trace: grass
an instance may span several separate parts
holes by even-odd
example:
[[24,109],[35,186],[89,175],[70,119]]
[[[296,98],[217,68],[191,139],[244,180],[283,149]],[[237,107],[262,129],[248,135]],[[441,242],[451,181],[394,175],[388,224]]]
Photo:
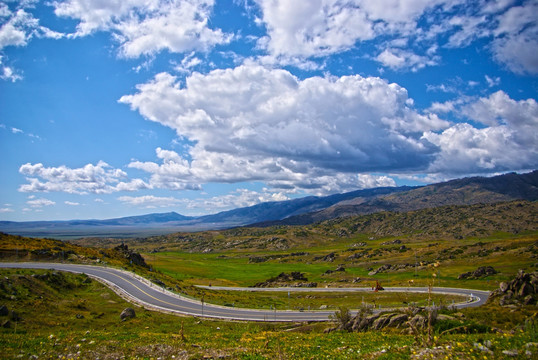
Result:
[[[353,248],[352,245],[357,243],[357,239],[346,239],[327,248],[298,248],[277,252],[247,252],[230,250],[206,254],[181,251],[169,251],[145,254],[146,261],[158,270],[188,284],[238,286],[252,286],[284,272],[302,271],[309,280],[317,283],[321,286],[334,284],[340,286],[350,286],[353,280],[359,277],[363,283],[371,284],[378,280],[387,286],[407,286],[411,279],[415,284],[424,286],[428,284],[434,272],[437,277],[437,286],[460,287],[473,287],[479,289],[495,289],[499,282],[507,280],[521,269],[531,270],[535,263],[536,250],[532,249],[538,238],[537,233],[523,235],[501,236],[496,235],[486,238],[459,240],[439,240],[405,239],[401,240],[406,251],[398,250],[401,245],[393,246],[381,244],[397,240],[393,237],[367,241],[365,247]],[[457,279],[460,274],[487,265],[493,266],[499,273],[485,279],[461,281]],[[369,275],[370,269],[376,269],[386,264],[409,264],[406,269]],[[347,271],[325,275],[326,270],[335,270],[338,264],[343,264]],[[315,259],[335,252],[335,260],[331,262]],[[249,262],[250,258],[264,256],[269,260],[259,263]],[[353,254],[362,254],[366,255],[353,259]],[[298,253],[305,253],[307,255],[291,256]],[[440,264],[433,269],[435,263]]]
[[[224,358],[243,359],[374,359],[408,359],[427,350],[416,343],[413,336],[390,332],[349,333],[345,332],[323,333],[327,324],[271,324],[213,321],[187,317],[180,317],[149,311],[135,306],[137,317],[126,321],[120,321],[119,314],[124,308],[130,305],[101,284],[80,275],[65,273],[54,274],[50,271],[0,270],[1,281],[0,292],[0,301],[10,309],[17,312],[22,320],[12,323],[11,328],[0,328],[0,358],[5,359],[37,357],[47,359],[79,358],[84,359],[136,358],[141,359],[171,358],[182,359]],[[502,350],[525,349],[525,345],[535,338],[535,333],[526,330],[523,319],[529,318],[532,309],[526,309],[511,319],[517,324],[506,322],[506,330],[500,333],[461,334],[436,336],[437,350],[450,359],[502,358]],[[481,353],[473,344],[491,341],[493,354]],[[472,310],[468,310],[464,316],[475,322],[488,321],[489,315],[477,313],[475,319],[471,319]],[[499,307],[500,316],[510,316],[508,311]],[[47,275],[41,278],[30,274]],[[520,359],[525,359],[525,355],[521,353]]]
[[[350,293],[338,292],[302,292],[298,293],[276,292],[262,292],[216,291],[206,290],[204,293],[204,298],[208,302],[220,305],[248,308],[276,309],[283,310],[292,309],[299,310],[314,310],[322,308],[335,309],[342,306],[352,309],[357,309],[364,304],[375,305],[376,307],[389,308],[401,308],[413,303],[419,306],[426,306],[428,301],[428,294],[411,293],[405,294],[401,293],[379,292]],[[448,306],[454,302],[462,302],[468,299],[465,297],[434,294],[431,300],[436,304],[444,304]]]

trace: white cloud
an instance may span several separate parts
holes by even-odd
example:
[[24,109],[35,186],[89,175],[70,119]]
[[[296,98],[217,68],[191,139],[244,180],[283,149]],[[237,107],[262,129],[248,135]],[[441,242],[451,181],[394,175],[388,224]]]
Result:
[[66,201],[64,202],[66,205],[73,206],[78,206],[81,204],[77,202]]
[[500,124],[507,124],[514,128],[521,130],[528,126],[530,130],[538,128],[538,104],[535,99],[531,99],[516,101],[512,99],[504,92],[501,90],[492,94],[486,98],[480,98],[475,102],[466,106],[463,110],[464,114],[475,120],[487,125],[494,126]]
[[0,3],[0,79],[14,82],[22,79],[20,71],[9,65],[5,64],[5,59],[1,52],[7,47],[14,46],[26,46],[33,37],[44,38],[53,38],[57,39],[62,37],[63,35],[48,28],[39,25],[39,20],[26,10],[34,6],[34,1],[19,1],[14,7],[13,12],[5,2]]
[[14,210],[10,208],[0,208],[0,213],[3,213],[14,212]]
[[184,57],[180,64],[176,65],[174,69],[179,72],[183,72],[188,73],[192,71],[192,69],[202,63],[202,60],[195,56],[196,52],[191,52],[190,54]]
[[182,204],[186,201],[172,197],[158,197],[151,195],[146,195],[137,197],[125,196],[119,197],[118,200],[122,202],[135,207],[146,208],[168,207],[175,206]]
[[536,15],[538,12],[538,2],[534,0],[524,2],[521,6],[512,7],[500,16],[497,28],[493,31],[495,38],[492,44],[492,49],[495,59],[502,63],[506,64],[511,71],[518,73],[538,74],[538,58],[536,54],[538,50],[538,18]]
[[431,173],[463,174],[537,168],[538,163],[538,103],[533,99],[515,101],[502,91],[498,91],[485,98],[476,99],[472,101],[468,99],[459,101],[451,110],[483,124],[485,128],[478,129],[464,123],[455,125],[439,133],[427,132],[423,137],[439,147],[440,151],[435,160],[428,169]]
[[423,68],[427,66],[433,66],[437,64],[437,57],[430,58],[425,56],[421,56],[414,53],[410,51],[394,48],[393,50],[389,48],[380,53],[375,59],[377,61],[381,63],[381,64],[394,70],[409,69],[413,71],[416,71]]
[[231,193],[224,195],[212,197],[208,199],[198,199],[186,201],[186,207],[190,210],[200,210],[204,213],[222,211],[236,208],[252,206],[264,202],[289,200],[289,197],[285,194],[281,192],[272,192],[267,189],[265,189],[261,192],[245,189],[238,189]]
[[357,5],[357,1],[338,1],[334,0],[306,1],[256,0],[262,11],[262,20],[267,29],[268,36],[260,40],[259,46],[265,48],[272,56],[297,57],[305,57],[325,55],[346,50],[354,46],[356,41],[372,39],[374,35],[373,22],[367,18],[367,13]]
[[368,1],[364,0],[325,0],[309,1],[255,0],[261,11],[261,18],[256,21],[267,29],[267,35],[258,40],[258,47],[266,51],[268,55],[260,57],[261,63],[268,64],[292,65],[306,69],[317,69],[324,66],[311,60],[356,48],[357,44],[377,40],[378,53],[375,59],[382,64],[395,70],[419,70],[426,66],[436,65],[441,60],[436,54],[439,47],[458,48],[464,47],[481,38],[491,42],[491,48],[494,58],[508,66],[513,72],[534,74],[538,72],[538,61],[535,55],[538,44],[537,16],[538,4],[535,0],[528,0],[515,7],[512,0],[468,2],[459,0],[411,0],[407,1],[391,0]]
[[497,86],[499,85],[501,81],[500,77],[494,77],[492,78],[487,75],[485,75],[485,79],[488,85],[488,87],[492,87]]
[[41,208],[45,206],[51,206],[57,204],[53,201],[45,198],[39,198],[35,199],[29,200],[26,202],[31,208]]
[[[157,155],[162,163],[134,161],[129,166],[151,173],[150,185],[157,187],[180,189],[206,182],[233,182],[263,180],[278,184],[290,183],[297,188],[321,188],[334,182],[334,188],[361,185],[355,174],[394,168],[403,169],[426,165],[433,150],[427,142],[422,142],[420,137],[424,131],[444,129],[450,125],[433,114],[423,115],[415,111],[405,89],[375,77],[364,78],[360,76],[328,77],[316,77],[300,80],[285,70],[266,69],[260,66],[252,65],[223,70],[217,70],[205,75],[195,73],[187,78],[183,89],[171,74],[159,73],[152,81],[138,86],[138,94],[123,96],[119,101],[128,104],[148,119],[169,127],[194,143],[185,156],[158,148]],[[347,175],[340,178],[333,176],[336,171]]]
[[[46,167],[40,163],[34,165],[29,163],[25,164],[20,167],[19,172],[27,177],[28,184],[24,184],[19,187],[19,191],[24,192],[46,192],[57,191],[80,194],[91,193],[99,194],[120,191],[131,191],[143,189],[149,187],[142,180],[136,179],[126,182],[120,181],[127,178],[127,174],[123,171],[119,169],[112,169],[109,165],[101,161],[96,165],[88,164],[81,168],[72,169],[65,166],[53,167]],[[43,183],[38,178],[45,180]]]
[[0,16],[6,19],[0,27],[0,50],[8,46],[25,46],[31,38],[36,37],[60,39],[64,35],[54,31],[46,27],[39,25],[39,21],[30,12],[26,11],[34,5],[30,2],[25,2],[23,1],[16,5],[16,8],[12,11],[3,3],[0,4]]
[[220,29],[209,29],[209,19],[215,0],[112,0],[104,2],[100,0],[66,0],[54,2],[56,15],[80,20],[75,36],[85,36],[97,31],[109,31],[120,44],[120,55],[130,58],[134,58],[144,55],[151,55],[166,50],[179,53],[188,52],[193,50],[206,51],[216,45],[226,43],[231,40],[231,35],[224,34]]

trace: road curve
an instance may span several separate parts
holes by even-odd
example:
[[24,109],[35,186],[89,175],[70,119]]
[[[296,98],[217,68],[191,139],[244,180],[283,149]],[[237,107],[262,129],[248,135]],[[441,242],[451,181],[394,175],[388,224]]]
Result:
[[[0,268],[51,269],[76,273],[83,273],[104,283],[121,296],[132,302],[150,309],[177,314],[230,320],[280,322],[327,321],[334,311],[283,311],[247,309],[219,306],[195,300],[170,292],[131,272],[118,269],[99,266],[57,263],[25,262],[27,263],[0,263]],[[470,301],[454,305],[458,308],[483,305],[488,297],[490,292],[477,290],[446,288],[432,288],[433,292],[437,293],[456,294],[468,296]],[[336,291],[340,292],[351,291],[368,291],[368,288],[332,288],[328,289],[312,288],[274,288],[268,289],[207,287],[214,290],[283,291]],[[410,292],[428,292],[427,288],[386,288],[385,291]]]

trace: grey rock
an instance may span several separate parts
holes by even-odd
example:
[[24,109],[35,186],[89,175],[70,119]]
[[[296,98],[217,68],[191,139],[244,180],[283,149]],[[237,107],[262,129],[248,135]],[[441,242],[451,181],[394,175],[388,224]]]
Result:
[[135,310],[129,307],[127,308],[126,308],[121,312],[120,317],[122,320],[126,320],[131,318],[135,318],[136,317]]
[[403,323],[408,320],[408,316],[405,314],[397,314],[393,316],[392,316],[387,326],[390,327],[397,327],[401,325]]

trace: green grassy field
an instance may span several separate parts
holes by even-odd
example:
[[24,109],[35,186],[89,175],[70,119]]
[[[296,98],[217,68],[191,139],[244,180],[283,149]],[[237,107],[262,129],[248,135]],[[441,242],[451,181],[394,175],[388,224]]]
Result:
[[[126,358],[149,359],[214,359],[218,358],[245,359],[387,359],[433,358],[429,355],[434,352],[435,358],[462,359],[498,359],[503,357],[502,350],[525,349],[525,345],[538,340],[537,329],[520,326],[533,310],[526,308],[515,314],[498,307],[484,308],[481,313],[464,311],[467,322],[486,325],[491,324],[488,314],[494,311],[506,319],[499,325],[502,329],[474,334],[443,334],[437,329],[432,350],[424,347],[420,338],[395,332],[378,332],[356,333],[341,332],[323,333],[328,324],[271,324],[213,321],[187,317],[180,317],[149,311],[135,306],[136,318],[121,322],[119,315],[124,308],[130,305],[104,286],[82,275],[55,273],[48,271],[0,270],[0,302],[20,316],[18,321],[10,320],[9,327],[0,327],[0,358],[7,359],[23,358],[56,359],[107,359]],[[491,353],[484,353],[474,344],[490,344]],[[515,359],[527,359],[523,350]],[[0,316],[3,325],[9,316]]]
[[[0,256],[5,260],[30,260],[105,263],[130,270],[189,296],[221,305],[281,309],[359,307],[364,302],[392,306],[412,302],[424,303],[425,299],[401,294],[378,293],[358,294],[319,294],[255,293],[203,290],[193,285],[252,286],[276,277],[281,273],[301,272],[307,280],[278,282],[266,285],[288,286],[303,282],[316,282],[318,287],[371,287],[378,281],[383,286],[441,286],[491,290],[498,288],[500,282],[511,280],[520,269],[531,272],[538,268],[538,231],[536,227],[536,203],[515,203],[488,206],[448,207],[407,214],[387,213],[333,220],[318,224],[299,227],[244,228],[196,233],[183,233],[143,239],[84,239],[76,243],[95,246],[91,248],[51,240],[30,239],[0,234]],[[255,359],[504,359],[503,351],[518,352],[514,359],[527,359],[538,354],[538,311],[536,306],[500,306],[493,303],[457,312],[457,320],[434,325],[431,342],[424,333],[408,335],[397,328],[363,333],[323,332],[332,324],[274,324],[227,322],[168,315],[136,308],[137,318],[121,322],[118,315],[129,304],[99,283],[88,280],[82,275],[35,272],[46,277],[34,277],[27,270],[0,270],[0,304],[19,313],[20,321],[0,315],[0,358],[91,359],[141,358],[210,359],[214,358]],[[119,252],[112,248],[123,242],[142,254],[152,269],[132,264]],[[475,270],[481,266],[492,266],[498,273],[474,279],[457,279],[460,274]],[[436,302],[451,303],[452,298],[434,298]],[[446,332],[453,326],[461,333]],[[491,352],[480,350],[484,343]]]

